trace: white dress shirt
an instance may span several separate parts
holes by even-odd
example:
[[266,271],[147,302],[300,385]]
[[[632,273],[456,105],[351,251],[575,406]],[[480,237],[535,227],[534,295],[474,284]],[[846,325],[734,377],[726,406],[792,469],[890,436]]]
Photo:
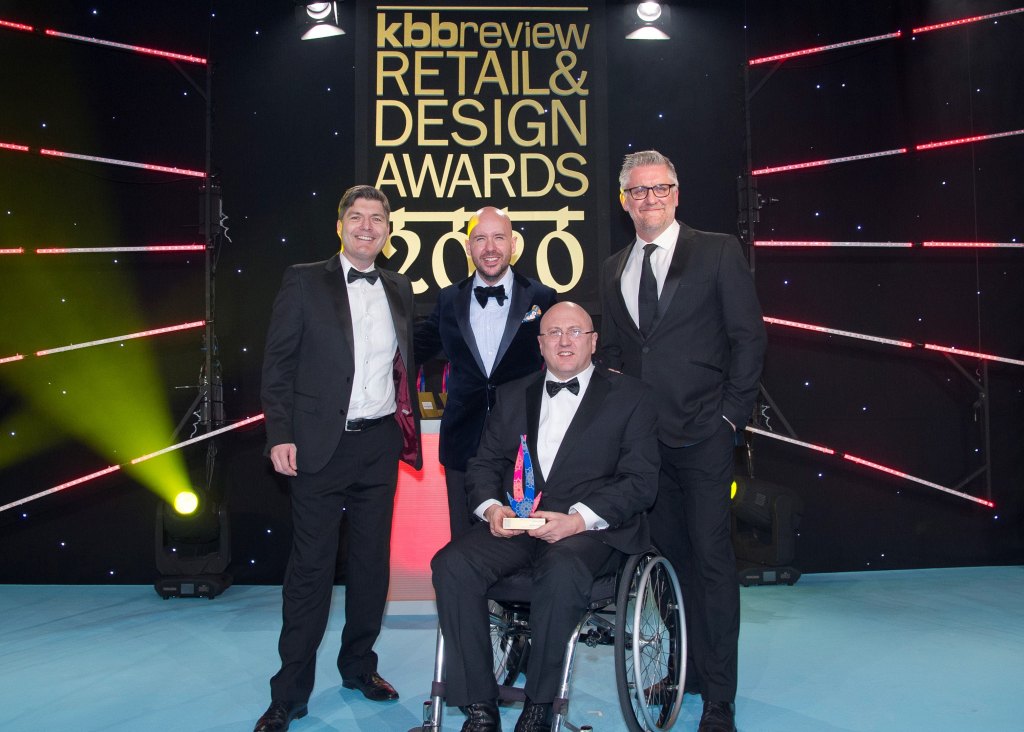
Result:
[[477,273],[472,284],[469,314],[470,323],[486,374],[490,375],[493,369],[510,310],[513,275],[512,269],[509,268],[500,282],[493,286],[503,286],[506,294],[503,304],[499,305],[497,299],[489,298],[486,302],[486,307],[481,306],[475,295],[475,286],[488,286]]
[[[534,465],[546,480],[562,441],[582,401],[591,380],[594,370],[593,364],[576,376],[579,383],[579,393],[575,395],[567,389],[562,389],[553,397],[548,394],[546,387],[542,389],[542,398],[536,442],[537,455],[533,456]],[[609,524],[583,503],[577,502],[570,507],[568,513],[578,513],[583,517],[586,530],[607,529]],[[474,513],[482,519],[487,508],[500,502],[493,499],[489,499],[478,506]],[[542,496],[538,510],[544,510],[544,501]],[[546,381],[559,381],[548,374]]]
[[352,389],[346,419],[373,418],[394,414],[396,407],[396,398],[393,374],[393,364],[398,345],[396,332],[384,288],[380,279],[371,285],[367,280],[358,279],[351,283],[347,281],[348,272],[353,266],[346,257],[341,256],[343,282],[346,284],[352,322],[354,354],[354,369]]
[[644,255],[644,247],[649,243],[654,243],[657,247],[651,256],[651,265],[657,281],[657,291],[660,299],[680,230],[679,221],[673,221],[668,228],[652,242],[647,242],[637,237],[620,279],[620,289],[627,309],[634,322],[639,326],[638,301],[640,277]]

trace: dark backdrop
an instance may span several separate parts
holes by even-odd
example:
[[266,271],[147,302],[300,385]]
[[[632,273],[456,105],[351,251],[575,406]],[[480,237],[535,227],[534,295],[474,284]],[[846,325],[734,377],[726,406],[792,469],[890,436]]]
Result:
[[[910,38],[910,27],[1013,8],[1013,2],[966,2],[677,2],[664,24],[671,41],[637,42],[622,38],[633,4],[607,3],[608,175],[613,187],[622,154],[655,146],[674,160],[681,175],[679,217],[696,228],[737,231],[737,181],[750,159],[754,168],[874,152],[935,140],[1022,129],[1022,14]],[[798,491],[806,505],[795,562],[804,572],[1021,562],[1023,367],[990,364],[991,450],[986,454],[978,392],[942,355],[771,326],[764,385],[776,407],[765,409],[759,423],[777,431],[788,420],[800,439],[833,447],[951,487],[990,458],[993,510],[820,453],[762,438],[754,439],[755,474]],[[353,36],[301,43],[291,4],[202,2],[89,4],[4,2],[0,18],[83,35],[204,56],[213,61],[213,160],[230,239],[220,239],[216,276],[216,324],[229,420],[259,413],[259,367],[270,304],[286,265],[328,257],[336,248],[334,212],[340,191],[354,182]],[[1015,249],[934,251],[893,249],[755,250],[757,286],[766,315],[889,338],[952,345],[1017,359],[1024,358],[1022,253]],[[755,238],[849,241],[1020,240],[1022,136],[757,178],[764,205]],[[202,170],[204,159],[204,103],[185,75],[203,82],[196,67],[0,28],[0,140]],[[199,181],[0,149],[0,247],[137,245],[202,240]],[[47,260],[28,254],[0,258],[4,327],[0,356],[131,331],[119,313],[129,309],[144,328],[203,317],[202,260],[196,256],[89,255]],[[0,513],[0,582],[146,582],[152,579],[155,496],[125,475],[114,474]],[[35,361],[0,365],[0,506],[111,464],[25,394]],[[262,428],[234,431],[221,441],[220,461],[230,502],[236,582],[280,582],[289,542],[287,493],[262,458]],[[198,330],[150,340],[173,425],[187,412],[204,354]],[[748,58],[897,31],[904,37],[751,68],[746,90],[743,71]],[[98,315],[79,333],[48,303],[70,291]],[[629,242],[629,221],[611,201],[612,251]],[[341,25],[352,29],[353,2],[343,2]],[[961,489],[985,496],[983,475]],[[956,357],[968,374],[980,373],[979,361]],[[124,291],[103,285],[116,268]],[[105,399],[132,401],[127,391]],[[54,368],[74,368],[71,357]]]

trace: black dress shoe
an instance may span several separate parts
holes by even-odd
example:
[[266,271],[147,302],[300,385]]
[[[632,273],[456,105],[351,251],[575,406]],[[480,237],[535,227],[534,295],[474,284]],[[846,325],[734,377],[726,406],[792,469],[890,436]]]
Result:
[[734,705],[729,702],[709,702],[705,701],[702,715],[697,732],[736,732],[734,717]]
[[307,716],[307,705],[304,703],[273,701],[256,725],[253,732],[283,732],[288,729],[292,720]]
[[500,732],[501,728],[499,712],[495,700],[491,700],[458,707],[467,717],[460,732]]
[[344,679],[342,684],[345,688],[358,690],[369,700],[379,702],[397,700],[399,695],[392,685],[381,677],[377,672],[361,674],[351,679]]
[[550,729],[552,721],[552,703],[535,703],[527,699],[515,727],[514,732],[546,732]]

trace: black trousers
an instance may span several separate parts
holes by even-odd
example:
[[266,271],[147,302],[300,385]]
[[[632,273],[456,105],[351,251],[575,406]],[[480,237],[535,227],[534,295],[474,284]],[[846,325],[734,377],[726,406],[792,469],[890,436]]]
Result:
[[734,431],[724,419],[720,427],[712,436],[697,444],[681,448],[660,447],[662,463],[657,501],[648,514],[653,544],[672,562],[679,575],[684,601],[692,671],[696,672],[705,701],[734,701],[736,693],[740,615],[739,587],[734,552],[731,540],[730,489],[733,472]]
[[466,472],[445,468],[445,476],[449,511],[450,529],[450,538],[454,539],[469,531],[477,522],[476,518],[471,515],[468,504],[468,496],[466,492]]
[[402,434],[396,422],[390,419],[363,432],[345,432],[328,464],[319,473],[300,473],[291,479],[293,530],[293,542],[283,586],[283,623],[279,644],[282,667],[270,681],[272,700],[306,703],[314,686],[316,655],[327,625],[338,551],[339,527],[343,510],[347,518],[348,556],[346,570],[345,621],[337,664],[343,680],[377,670],[377,657],[372,649],[380,631],[389,586],[390,538]]
[[550,544],[524,534],[510,538],[492,537],[487,523],[478,523],[467,533],[442,548],[432,560],[433,580],[441,629],[445,638],[447,703],[460,706],[495,699],[497,695],[488,624],[487,590],[502,577],[526,567],[532,568],[533,592],[530,614],[532,645],[527,671],[526,695],[535,703],[551,703],[557,694],[566,643],[589,603],[594,578],[614,570],[623,555],[619,551],[601,542],[591,534],[578,534]]

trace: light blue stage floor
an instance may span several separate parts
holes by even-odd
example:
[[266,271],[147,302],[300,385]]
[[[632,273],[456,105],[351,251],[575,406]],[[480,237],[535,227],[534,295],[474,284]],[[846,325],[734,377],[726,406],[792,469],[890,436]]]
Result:
[[[1003,567],[807,575],[795,586],[743,589],[738,717],[740,732],[941,731],[1024,730],[1024,567]],[[234,586],[217,599],[160,599],[149,586],[0,586],[0,730],[57,732],[250,731],[269,701],[267,678],[275,672],[280,600],[278,587]],[[404,732],[419,723],[430,681],[436,617],[421,613],[426,605],[393,607],[378,646],[382,673],[401,691],[401,702],[376,705],[341,687],[334,664],[342,621],[339,587],[328,637],[319,658],[317,683],[306,718],[292,724],[294,732],[348,730]],[[617,705],[610,647],[580,648],[572,704],[574,720],[592,724],[596,732],[624,730]],[[688,696],[678,730],[694,731],[699,715],[699,699]],[[463,717],[456,711],[446,716],[445,730],[459,730]],[[512,730],[518,707],[503,711],[504,729]]]

